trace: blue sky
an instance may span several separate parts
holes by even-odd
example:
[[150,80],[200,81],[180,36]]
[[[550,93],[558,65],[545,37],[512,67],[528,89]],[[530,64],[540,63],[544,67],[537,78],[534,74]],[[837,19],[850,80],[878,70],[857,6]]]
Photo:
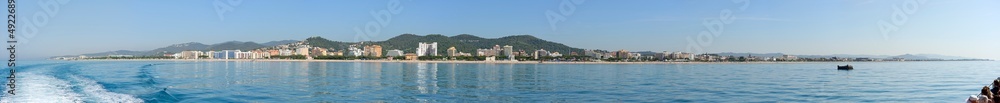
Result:
[[[624,49],[632,51],[686,51],[689,43],[685,38],[696,38],[700,32],[708,30],[701,22],[720,17],[720,11],[731,10],[735,18],[732,23],[724,25],[723,33],[713,38],[702,52],[741,52],[803,54],[868,54],[881,55],[920,54],[924,53],[996,59],[1000,58],[1000,11],[1000,0],[929,0],[923,3],[917,3],[916,10],[903,14],[908,18],[896,30],[883,36],[878,21],[892,21],[894,6],[901,7],[909,0],[752,0],[745,10],[738,9],[744,4],[725,0],[587,0],[576,5],[571,1],[553,0],[399,0],[400,12],[392,15],[391,19],[378,34],[371,34],[371,40],[384,40],[403,33],[456,35],[461,34],[472,34],[489,38],[526,34],[580,48],[612,50]],[[122,50],[149,50],[178,43],[195,42],[210,44],[232,41],[252,41],[260,43],[277,40],[299,40],[312,36],[320,36],[337,41],[356,41],[354,28],[364,28],[366,23],[377,21],[369,12],[387,9],[388,0],[287,0],[283,1],[245,0],[236,4],[228,4],[233,8],[219,16],[214,2],[227,0],[185,0],[141,1],[67,0],[63,5],[56,0],[19,0],[18,5],[18,33],[23,39],[18,46],[20,58],[31,58]],[[560,4],[566,2],[576,9],[551,28],[545,11],[559,11]],[[27,33],[29,28],[38,29],[36,33]],[[58,5],[41,6],[54,3]]]

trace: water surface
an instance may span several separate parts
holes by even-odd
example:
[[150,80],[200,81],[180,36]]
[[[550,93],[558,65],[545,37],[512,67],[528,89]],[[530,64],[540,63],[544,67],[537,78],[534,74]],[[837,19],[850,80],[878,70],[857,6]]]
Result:
[[133,61],[27,61],[21,62],[17,74],[17,95],[1,95],[0,102],[269,102],[273,103],[282,102],[961,102],[1000,75],[1000,62],[854,62],[855,71],[838,71],[835,66],[849,63],[762,63],[704,64],[465,64],[443,63],[364,63],[342,62],[275,62],[231,61],[227,62]]

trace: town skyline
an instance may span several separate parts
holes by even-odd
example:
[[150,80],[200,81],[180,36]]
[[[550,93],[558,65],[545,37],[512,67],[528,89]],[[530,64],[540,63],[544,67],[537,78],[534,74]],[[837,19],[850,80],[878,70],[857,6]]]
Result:
[[[241,55],[240,49],[244,51],[246,57],[243,56],[239,59],[263,59],[268,58],[273,55],[278,56],[280,50],[280,56],[303,55],[307,57],[311,54],[314,56],[321,54],[325,56],[329,50],[331,56],[366,56],[383,57],[383,53],[388,57],[401,56],[407,53],[415,53],[419,56],[428,56],[435,52],[434,56],[483,56],[496,55],[502,50],[511,50],[510,45],[505,43],[490,44],[483,47],[474,47],[476,51],[468,51],[472,49],[456,50],[454,46],[438,46],[438,41],[422,41],[416,44],[420,47],[388,49],[383,49],[377,42],[389,42],[388,40],[384,41],[372,41],[354,42],[332,41],[344,43],[351,47],[326,47],[312,46],[304,41],[311,40],[329,41],[319,36],[314,36],[307,39],[301,40],[287,40],[273,41],[265,43],[258,43],[263,46],[258,47],[246,48],[244,46],[236,45],[245,48],[222,47],[228,49],[221,49],[213,46],[219,45],[234,46],[232,43],[254,43],[252,42],[245,42],[233,41],[215,44],[211,44],[207,49],[185,49],[181,51],[211,52],[218,51],[229,51]],[[911,59],[916,59],[920,58],[949,60],[962,59],[986,59],[977,57],[965,57],[935,54],[911,54],[885,55],[853,54],[827,54],[821,55],[774,53],[731,52],[696,53],[681,51],[639,51],[620,49],[595,49],[579,48],[585,51],[548,51],[560,56],[565,55],[584,55],[584,52],[599,51],[604,51],[604,53],[619,52],[625,52],[631,54],[644,54],[641,56],[654,56],[651,54],[663,53],[667,54],[676,53],[682,53],[686,55],[693,55],[710,54],[722,56],[734,56],[738,57],[745,56],[770,57],[795,56],[802,56],[806,58],[864,58],[881,59],[900,58],[905,57]],[[207,45],[196,42],[189,42],[187,43],[174,44],[169,46],[147,51],[139,50],[122,50],[74,55],[55,56],[58,57],[75,57],[79,56],[94,57],[113,56],[117,57],[126,56],[153,56],[179,54],[183,52],[170,49],[185,48],[191,48],[185,46],[196,45]],[[417,37],[422,38],[437,35],[444,36],[439,34],[418,35],[412,34],[402,34],[391,39],[414,39],[409,37]],[[469,38],[490,39],[495,40],[500,38],[482,38],[474,35],[466,34],[452,36],[445,36],[451,38]],[[522,48],[517,48],[523,55],[525,51],[531,52],[538,50],[545,51],[545,48],[528,49]],[[520,37],[526,36],[533,38],[529,35],[512,35],[501,38]],[[131,52],[147,52],[147,54],[142,54],[128,53]],[[369,46],[373,46],[379,48],[372,51]],[[251,54],[251,51],[263,53],[264,54]],[[256,55],[260,57],[249,58],[249,55]],[[543,38],[535,38],[542,41],[547,41]],[[189,57],[179,57],[180,58],[197,59]],[[165,49],[169,51],[156,51],[156,50]],[[431,46],[435,49],[426,50]],[[472,41],[466,40],[454,39],[460,41]],[[448,53],[439,55],[435,53]],[[496,50],[498,51],[487,52],[491,50]],[[485,55],[483,49],[487,50]],[[154,52],[156,54],[148,54]],[[504,49],[501,49],[501,44]],[[373,52],[377,54],[372,55]]]
[[[510,35],[530,35],[575,47],[588,49],[644,51],[688,51],[693,40],[704,53],[732,52],[777,53],[808,55],[851,54],[880,55],[936,54],[989,59],[1000,59],[1000,44],[994,41],[1000,37],[1000,22],[1000,13],[990,11],[1000,9],[989,4],[999,1],[980,0],[960,1],[931,1],[915,3],[916,10],[902,13],[906,18],[905,22],[891,25],[887,33],[882,22],[893,22],[894,8],[902,7],[911,0],[888,1],[866,0],[840,1],[760,1],[734,2],[729,0],[715,1],[585,1],[580,3],[563,1],[421,1],[399,0],[377,1],[299,1],[277,2],[245,1],[237,3],[225,2],[220,5],[212,1],[134,1],[124,2],[102,1],[69,1],[64,3],[48,1],[20,1],[23,5],[18,9],[25,15],[18,15],[21,34],[19,58],[36,58],[120,50],[149,50],[177,43],[196,42],[211,44],[232,41],[252,41],[260,43],[277,40],[299,40],[306,37],[321,36],[338,41],[384,40],[399,34],[409,33],[421,35],[438,34],[449,36],[471,34],[486,38],[495,38]],[[704,21],[719,18],[722,11],[731,11],[732,23],[723,25],[719,34],[708,39],[698,33],[712,29],[706,27]],[[356,29],[365,29],[371,21],[378,25],[378,32],[359,34]],[[398,4],[398,13],[389,12],[390,16],[372,16],[395,6],[386,4]],[[561,12],[560,7],[575,7],[572,12]],[[59,3],[45,8],[36,4]],[[35,17],[38,12],[47,15]],[[378,20],[385,20],[383,26]]]

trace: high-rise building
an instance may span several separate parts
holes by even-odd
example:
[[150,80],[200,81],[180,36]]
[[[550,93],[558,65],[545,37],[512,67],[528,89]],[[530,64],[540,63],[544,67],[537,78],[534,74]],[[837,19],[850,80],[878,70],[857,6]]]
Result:
[[174,55],[178,55],[179,59],[198,59],[199,55],[200,56],[204,54],[200,51],[183,51]]
[[503,46],[503,55],[507,56],[507,59],[512,61],[516,61],[515,56],[513,52],[513,46],[508,45],[504,45],[506,46]]
[[416,55],[419,56],[438,56],[437,51],[437,42],[428,43],[420,42],[419,41],[418,47],[416,51]]
[[203,54],[208,57],[205,59],[213,59],[216,57],[214,56],[216,53],[216,51],[208,51]]
[[364,55],[366,56],[381,57],[382,55],[382,47],[379,45],[371,45],[369,46],[365,46],[364,49]]
[[631,58],[632,55],[630,55],[630,52],[626,50],[622,49],[620,50],[615,52],[615,56],[618,58]]
[[449,47],[447,50],[448,56],[458,56],[457,53],[457,49],[454,47]]
[[282,56],[288,56],[293,55],[293,51],[288,49],[281,49],[283,50],[279,50],[279,55]]
[[511,56],[515,55],[513,53],[513,46],[505,45],[502,50],[503,52],[502,54],[507,56]]
[[363,56],[370,56],[371,54],[371,52],[369,52],[372,48],[371,46],[367,45],[362,45],[364,46],[360,49],[363,51],[364,51],[362,55]]
[[249,51],[244,51],[242,52],[234,52],[236,53],[235,56],[236,56],[235,59],[252,59],[253,53]]
[[212,58],[219,59],[233,59],[237,58],[236,53],[241,51],[237,50],[224,50],[222,51],[214,52],[213,56],[215,56]]
[[379,45],[373,45],[373,49],[372,51],[374,55],[371,56],[379,57],[383,56],[382,49],[383,48]]
[[301,47],[299,48],[297,48],[295,52],[295,55],[303,55],[308,57],[309,55],[309,48]]

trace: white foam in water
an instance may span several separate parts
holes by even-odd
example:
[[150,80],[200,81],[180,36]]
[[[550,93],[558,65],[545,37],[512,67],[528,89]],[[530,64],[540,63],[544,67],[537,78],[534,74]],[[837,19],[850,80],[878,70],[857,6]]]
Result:
[[[0,103],[80,103],[84,102],[80,94],[74,93],[69,82],[50,76],[31,73],[19,73],[17,78],[15,79],[17,82],[15,90],[16,95],[12,95],[6,94],[0,97]],[[10,88],[5,88],[4,93],[9,89]]]
[[83,94],[86,94],[88,99],[92,99],[97,102],[106,103],[138,103],[143,102],[142,100],[133,96],[125,94],[110,92],[100,85],[96,81],[81,77],[77,76],[69,76],[73,79],[79,82],[78,86],[81,86]]

